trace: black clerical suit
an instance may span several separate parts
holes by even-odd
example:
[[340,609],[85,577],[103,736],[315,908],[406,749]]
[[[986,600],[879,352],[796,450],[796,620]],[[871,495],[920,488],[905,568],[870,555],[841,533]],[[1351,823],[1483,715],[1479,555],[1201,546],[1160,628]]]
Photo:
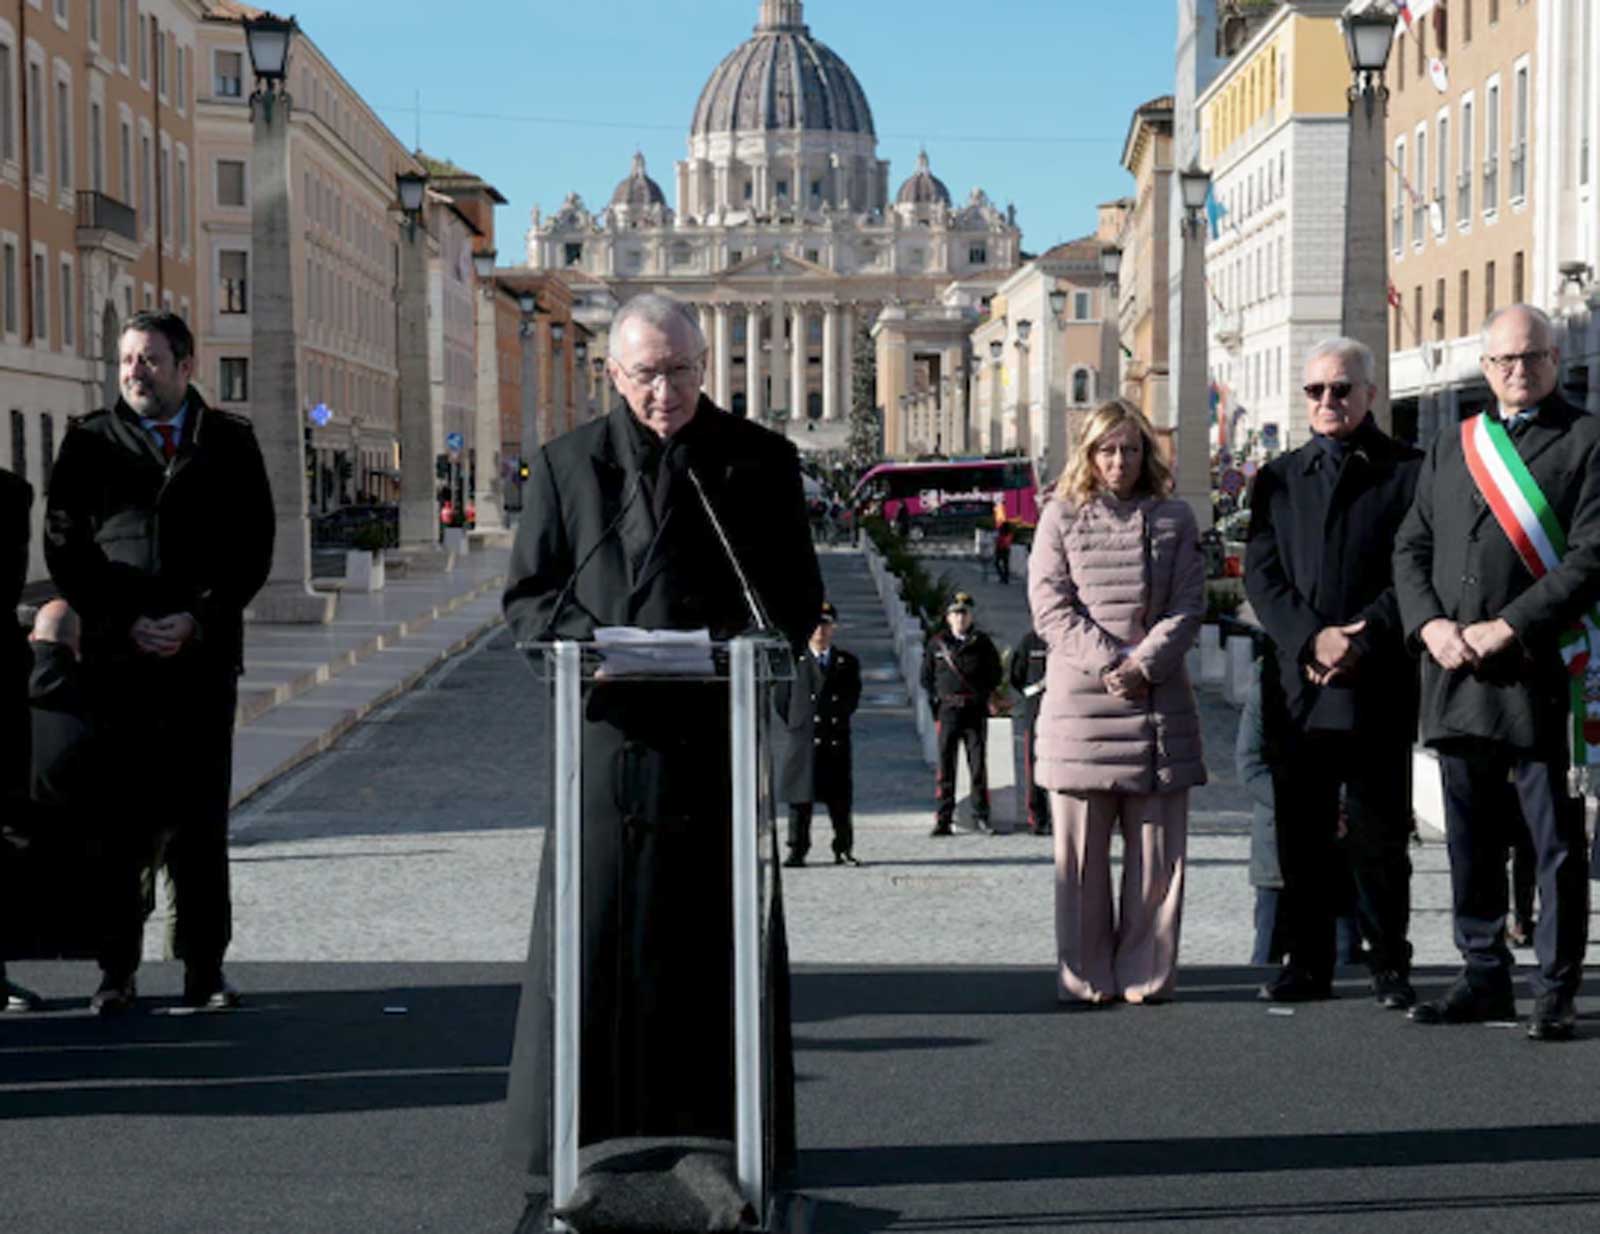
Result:
[[1029,830],[1037,834],[1049,834],[1052,829],[1047,790],[1037,784],[1034,777],[1037,727],[1045,687],[1048,646],[1031,627],[1012,650],[1008,678],[1020,701],[1020,715],[1024,728],[1024,745],[1023,776]]
[[1507,901],[1504,787],[1514,781],[1537,856],[1540,912],[1534,939],[1538,968],[1531,980],[1537,994],[1574,994],[1581,979],[1588,912],[1583,798],[1571,795],[1567,784],[1569,689],[1558,641],[1569,626],[1600,599],[1600,420],[1551,394],[1524,423],[1510,426],[1511,440],[1567,536],[1567,553],[1558,566],[1536,582],[1490,510],[1467,468],[1458,427],[1442,430],[1428,451],[1413,506],[1395,545],[1396,588],[1404,631],[1419,647],[1421,627],[1442,616],[1462,625],[1503,617],[1516,632],[1513,644],[1475,669],[1447,671],[1423,654],[1421,718],[1422,740],[1439,751],[1443,779],[1456,943],[1464,956],[1467,980],[1486,991],[1510,993],[1512,957],[1504,939]]
[[859,659],[836,645],[823,654],[808,646],[796,659],[795,681],[778,686],[778,708],[786,723],[783,760],[778,775],[778,798],[789,804],[788,848],[792,859],[803,860],[809,850],[813,803],[821,802],[827,805],[833,829],[832,849],[836,856],[853,853],[852,799],[853,787],[851,717],[858,706],[862,689]]
[[[1375,972],[1409,973],[1410,763],[1416,711],[1416,662],[1405,646],[1395,597],[1391,547],[1415,491],[1422,454],[1382,433],[1370,416],[1342,441],[1320,436],[1263,466],[1254,483],[1244,582],[1255,614],[1272,639],[1273,655],[1262,676],[1265,753],[1273,770],[1277,839],[1284,884],[1280,915],[1289,962],[1324,984],[1335,966],[1336,881],[1328,875],[1343,860],[1336,845],[1341,793],[1348,831],[1345,848],[1357,890],[1357,911]],[[1354,640],[1362,653],[1354,668],[1324,687],[1307,680],[1315,636],[1322,628],[1366,622]]]
[[[15,614],[26,579],[31,534],[30,515],[32,487],[12,472],[0,468],[0,809],[6,817],[0,820],[0,900],[13,900],[14,879],[19,877],[29,837],[26,802],[29,766],[29,721],[27,705],[27,637]],[[0,903],[0,970],[8,953],[20,955],[27,951],[13,935],[24,923],[15,921]],[[5,974],[0,971],[0,986]]]
[[938,759],[936,778],[936,828],[949,830],[955,810],[957,750],[964,745],[971,779],[973,823],[981,828],[988,825],[990,806],[987,783],[986,730],[990,697],[1002,678],[999,653],[987,634],[973,626],[964,638],[957,638],[948,628],[936,632],[927,640],[921,681],[936,719]]
[[[90,415],[67,431],[53,470],[46,515],[44,555],[55,583],[82,620],[82,681],[88,712],[101,749],[100,774],[117,787],[121,834],[159,844],[174,893],[171,949],[194,978],[215,979],[231,936],[227,842],[236,682],[242,670],[244,609],[266,580],[272,559],[276,517],[262,455],[248,420],[207,407],[192,386],[187,389],[181,439],[170,462],[126,402]],[[170,659],[140,653],[129,635],[136,618],[158,619],[185,611],[196,620],[198,634]],[[142,923],[136,914],[120,924],[120,944],[101,958],[107,975],[125,978],[137,962]],[[130,861],[125,875],[136,883],[140,864]]]
[[[584,687],[580,1143],[626,1136],[733,1136],[728,695],[723,684],[613,681]],[[823,595],[793,447],[776,434],[721,411],[702,396],[694,416],[664,447],[625,405],[550,442],[533,457],[505,593],[506,617],[519,640],[588,639],[599,626],[631,625],[654,629],[709,628],[714,637],[730,637],[752,626],[749,607],[685,468],[699,477],[769,618],[797,649],[815,626]],[[553,841],[547,832],[509,1084],[509,1150],[514,1163],[536,1177],[548,1172],[551,1125],[551,972]],[[771,1116],[778,1160],[792,1159],[794,1128],[787,964],[779,895],[769,898],[767,995],[774,1031]]]

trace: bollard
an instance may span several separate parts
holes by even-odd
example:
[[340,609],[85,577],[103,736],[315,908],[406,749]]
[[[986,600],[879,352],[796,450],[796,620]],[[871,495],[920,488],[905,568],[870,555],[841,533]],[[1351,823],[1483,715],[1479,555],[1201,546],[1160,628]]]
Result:
[[1220,626],[1208,623],[1201,626],[1199,643],[1201,655],[1201,683],[1214,685],[1223,683],[1226,676],[1226,663],[1222,648]]
[[1227,640],[1225,647],[1227,670],[1225,694],[1229,702],[1242,706],[1252,687],[1253,645],[1248,636],[1236,636]]

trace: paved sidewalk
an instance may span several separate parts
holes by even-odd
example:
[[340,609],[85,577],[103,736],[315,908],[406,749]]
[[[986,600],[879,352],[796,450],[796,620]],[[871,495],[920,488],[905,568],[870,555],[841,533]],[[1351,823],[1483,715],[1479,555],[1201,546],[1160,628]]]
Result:
[[474,545],[473,551],[455,560],[451,569],[391,577],[382,591],[371,593],[340,591],[334,620],[326,626],[249,623],[245,639],[245,673],[239,684],[239,711],[235,737],[232,803],[237,805],[304,760],[330,747],[336,739],[378,706],[411,688],[424,673],[500,620],[500,600],[505,581],[509,547]]

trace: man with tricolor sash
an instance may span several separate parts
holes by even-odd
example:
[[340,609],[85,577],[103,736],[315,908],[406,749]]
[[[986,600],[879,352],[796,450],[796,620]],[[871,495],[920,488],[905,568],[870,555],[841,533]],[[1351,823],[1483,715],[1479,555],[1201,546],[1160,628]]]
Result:
[[1425,460],[1414,504],[1396,542],[1395,577],[1406,636],[1424,646],[1421,737],[1440,754],[1456,941],[1466,963],[1462,974],[1442,996],[1414,1007],[1412,1020],[1428,1024],[1516,1019],[1511,954],[1504,935],[1507,910],[1505,809],[1508,780],[1514,787],[1536,851],[1540,902],[1529,1036],[1537,1040],[1566,1039],[1574,1032],[1588,916],[1583,796],[1578,793],[1600,758],[1600,422],[1556,393],[1559,359],[1548,317],[1530,306],[1514,305],[1493,314],[1484,325],[1481,364],[1497,405],[1439,434]]

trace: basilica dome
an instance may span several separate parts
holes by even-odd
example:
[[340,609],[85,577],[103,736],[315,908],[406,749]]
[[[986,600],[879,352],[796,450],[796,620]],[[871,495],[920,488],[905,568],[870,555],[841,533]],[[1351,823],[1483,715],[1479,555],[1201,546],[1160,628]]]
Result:
[[896,202],[901,205],[950,205],[951,197],[945,184],[931,173],[927,155],[925,151],[919,153],[916,169],[912,175],[905,180],[898,190]]
[[655,205],[665,206],[666,201],[662,188],[646,173],[645,162],[642,153],[635,152],[630,175],[616,186],[610,201],[611,206],[625,206],[638,209],[646,209]]
[[814,130],[875,136],[870,108],[856,76],[838,55],[813,38],[803,21],[802,0],[762,0],[759,22],[752,37],[728,55],[713,72],[698,100],[691,127],[691,136],[762,130]]

